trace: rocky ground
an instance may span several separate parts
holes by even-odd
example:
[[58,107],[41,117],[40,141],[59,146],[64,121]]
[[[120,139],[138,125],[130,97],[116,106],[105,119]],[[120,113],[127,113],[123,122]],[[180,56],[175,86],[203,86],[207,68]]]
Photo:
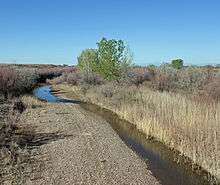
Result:
[[39,106],[33,106],[29,108],[22,114],[21,123],[35,128],[36,132],[40,136],[35,142],[35,146],[38,146],[40,151],[39,160],[43,161],[44,165],[40,171],[41,172],[39,178],[33,179],[26,184],[32,184],[41,185],[46,184],[50,185],[54,184],[58,185],[89,184],[139,184],[154,185],[159,183],[152,175],[148,169],[146,163],[141,160],[132,150],[127,147],[106,121],[84,110],[78,104],[52,104],[46,103]]

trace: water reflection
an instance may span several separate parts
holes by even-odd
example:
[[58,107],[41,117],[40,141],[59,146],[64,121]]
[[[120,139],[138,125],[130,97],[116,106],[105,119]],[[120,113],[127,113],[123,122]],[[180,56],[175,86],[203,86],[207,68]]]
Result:
[[199,175],[193,171],[190,165],[185,163],[183,159],[179,159],[179,164],[173,160],[177,158],[178,154],[170,150],[162,144],[146,138],[146,136],[142,133],[132,124],[123,120],[119,119],[117,115],[108,110],[99,107],[95,105],[82,103],[81,106],[86,109],[105,118],[111,125],[113,129],[117,132],[121,139],[133,150],[140,156],[145,160],[153,174],[163,185],[207,185],[216,184],[210,176],[205,172],[201,171],[201,174]]
[[78,104],[81,102],[77,100],[76,100],[65,99],[59,98],[51,94],[51,91],[50,86],[45,86],[37,88],[33,91],[33,93],[34,95],[41,100],[52,103],[71,103]]

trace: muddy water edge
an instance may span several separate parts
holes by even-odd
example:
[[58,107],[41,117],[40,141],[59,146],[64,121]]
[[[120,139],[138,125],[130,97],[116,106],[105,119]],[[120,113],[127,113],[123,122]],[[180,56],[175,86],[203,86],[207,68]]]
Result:
[[161,143],[154,140],[153,138],[149,139],[147,136],[137,129],[135,125],[119,118],[117,114],[111,111],[96,105],[89,103],[85,102],[81,102],[77,100],[73,100],[65,99],[57,97],[52,94],[49,86],[44,86],[38,88],[34,90],[33,94],[38,98],[44,101],[52,103],[77,103],[84,109],[94,116],[98,115],[105,119],[111,126],[128,147],[129,147],[134,151],[147,163],[148,167],[152,172],[155,177],[160,181],[162,185],[219,185],[220,183],[216,182],[215,178],[213,177],[203,169],[199,166],[193,165],[191,160],[180,155],[177,151],[171,150]]

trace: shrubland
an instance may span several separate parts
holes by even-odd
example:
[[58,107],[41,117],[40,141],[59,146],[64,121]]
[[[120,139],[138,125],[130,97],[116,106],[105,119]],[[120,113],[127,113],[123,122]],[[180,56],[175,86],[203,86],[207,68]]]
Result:
[[29,96],[25,95],[32,91],[36,87],[39,82],[46,82],[46,79],[59,76],[66,72],[71,72],[75,70],[73,67],[67,67],[28,65],[0,65],[0,184],[25,184],[27,181],[27,179],[34,178],[35,172],[39,170],[41,163],[35,160],[36,151],[33,146],[39,139],[34,130],[34,128],[30,128],[19,124],[21,114],[26,108],[33,109],[37,107],[42,105],[42,103],[35,99]]
[[[210,82],[204,83],[193,79],[198,78],[195,72],[192,77],[185,77],[185,73],[192,75],[190,68],[190,72],[183,72],[184,76],[174,83],[173,81],[157,81],[159,78],[152,75],[138,74],[120,82],[103,80],[102,83],[96,83],[100,80],[89,84],[85,80],[83,84],[81,78],[78,82],[75,78],[73,83],[64,80],[58,84],[61,84],[64,82],[72,86],[59,86],[66,91],[70,90],[79,96],[82,100],[93,103],[113,111],[123,118],[136,125],[138,129],[145,133],[149,137],[164,143],[167,146],[180,152],[180,154],[191,159],[196,165],[191,166],[194,168],[198,165],[205,169],[213,175],[220,178],[219,170],[220,168],[220,142],[219,138],[220,132],[220,113],[219,88],[218,81],[215,76]],[[206,75],[206,72],[202,70],[198,74]],[[73,84],[76,88],[72,88]],[[195,88],[192,87],[195,83]]]
[[71,91],[76,94],[83,100],[88,101],[116,112],[120,117],[129,121],[148,136],[153,138],[180,152],[180,154],[192,160],[196,164],[202,167],[216,177],[220,179],[220,138],[219,140],[220,131],[220,68],[212,66],[184,66],[183,60],[177,59],[159,66],[151,65],[144,67],[140,67],[132,65],[131,58],[125,51],[125,46],[123,41],[111,40],[103,39],[99,42],[96,49],[84,50],[78,58],[78,65],[79,71],[73,74],[66,74],[53,81],[58,84],[66,84],[59,87]]
[[39,83],[45,83],[47,79],[51,79],[55,77],[61,76],[63,73],[67,73],[74,72],[76,69],[73,67],[66,67],[46,66],[37,68],[36,66],[34,67],[33,65],[29,66],[25,66],[4,65],[0,65],[0,96],[4,96],[5,100],[11,97],[17,97],[22,94],[30,92]]
[[218,137],[220,133],[220,102],[214,99],[205,97],[198,97],[194,95],[185,95],[177,93],[164,91],[162,92],[153,90],[143,85],[139,87],[132,85],[126,85],[122,86],[116,83],[107,83],[102,85],[90,87],[86,91],[81,87],[74,93],[81,94],[81,99],[93,103],[111,110],[117,113],[122,118],[136,125],[138,129],[145,133],[146,135],[166,144],[169,147],[179,151],[183,155],[193,160],[195,164],[197,164],[201,166],[212,174],[219,177],[219,173],[220,145],[220,141]]
[[24,104],[18,99],[13,99],[5,101],[6,100],[1,99],[0,106],[0,184],[24,184],[26,176],[31,175],[27,172],[30,170],[33,170],[31,164],[34,161],[30,160],[32,153],[26,146],[23,135],[26,132],[31,132],[27,128],[23,128],[19,127],[18,122],[20,115],[25,108]]

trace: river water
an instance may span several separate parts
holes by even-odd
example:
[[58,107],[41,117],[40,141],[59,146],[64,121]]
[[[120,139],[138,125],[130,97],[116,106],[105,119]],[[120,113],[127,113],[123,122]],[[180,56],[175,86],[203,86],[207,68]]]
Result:
[[149,139],[132,124],[123,120],[119,119],[116,114],[108,110],[92,104],[81,102],[77,100],[62,99],[51,94],[50,86],[44,86],[38,88],[34,90],[33,94],[38,98],[44,101],[52,103],[70,103],[79,104],[83,108],[93,114],[101,116],[108,122],[117,133],[127,146],[128,146],[140,156],[147,164],[149,168],[155,177],[160,181],[162,185],[211,185],[215,184],[212,178],[209,174],[199,168],[199,173],[195,173],[195,170],[193,170],[189,161],[184,158],[180,158],[178,153],[170,150],[164,145],[158,142]]

